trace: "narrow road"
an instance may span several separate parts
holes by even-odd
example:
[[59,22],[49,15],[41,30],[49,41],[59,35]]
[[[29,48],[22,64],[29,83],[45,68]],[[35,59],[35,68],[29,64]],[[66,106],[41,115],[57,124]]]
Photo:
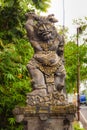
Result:
[[87,130],[87,106],[85,105],[81,105],[80,108],[80,119],[85,129],[86,130]]

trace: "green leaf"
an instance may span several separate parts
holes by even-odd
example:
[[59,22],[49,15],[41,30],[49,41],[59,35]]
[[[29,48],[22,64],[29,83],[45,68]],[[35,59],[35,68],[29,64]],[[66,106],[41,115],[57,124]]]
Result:
[[15,124],[16,121],[15,118],[8,118],[8,120],[11,125]]

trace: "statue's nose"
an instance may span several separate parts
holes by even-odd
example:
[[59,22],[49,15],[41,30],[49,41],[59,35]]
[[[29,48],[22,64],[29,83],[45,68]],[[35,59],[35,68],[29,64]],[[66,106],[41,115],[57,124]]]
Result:
[[46,32],[48,30],[46,26],[43,24],[43,27]]

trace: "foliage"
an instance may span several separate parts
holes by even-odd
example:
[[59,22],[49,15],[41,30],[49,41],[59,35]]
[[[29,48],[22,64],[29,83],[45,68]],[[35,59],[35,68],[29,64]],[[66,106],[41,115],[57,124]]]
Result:
[[9,7],[11,8],[14,7],[20,6],[23,11],[31,10],[32,9],[33,10],[34,9],[38,11],[38,10],[41,11],[46,12],[47,10],[50,6],[50,4],[51,0],[20,0],[22,1],[16,0],[0,0],[0,5],[2,8]]
[[30,11],[37,8],[37,10],[46,11],[46,10],[49,5],[50,0],[38,1],[40,0],[20,0],[22,1],[16,0],[0,0],[0,118],[0,128],[2,130],[22,130],[23,128],[22,124],[20,124],[20,125],[15,122],[15,119],[12,113],[12,111],[16,105],[25,105],[26,93],[30,92],[31,90],[30,77],[29,79],[28,73],[26,67],[26,65],[33,55],[33,50],[26,36],[26,32],[24,27],[25,19],[25,13],[28,11]]
[[79,122],[74,122],[73,126],[74,130],[86,130],[83,128],[81,128]]
[[77,55],[76,51],[77,53],[77,47],[75,43],[70,41],[71,42],[68,42],[65,46],[65,50],[64,48],[65,52],[64,50],[65,64],[65,66],[67,74],[66,75],[66,84],[67,92],[72,92],[72,90],[75,86],[76,82],[76,74],[77,70],[76,72],[77,68],[77,64],[76,66],[77,62],[77,58],[76,53]]
[[[0,54],[0,82],[1,80],[0,85],[0,116],[2,116],[2,119],[0,120],[1,126],[5,126],[9,123],[11,123],[11,125],[14,125],[14,120],[12,120],[13,116],[12,113],[12,109],[13,109],[15,105],[24,105],[25,101],[26,93],[30,91],[31,91],[30,82],[29,83],[28,73],[26,69],[26,65],[28,61],[32,56],[33,55],[33,51],[30,45],[27,40],[21,39],[19,39],[17,44],[13,44],[11,43],[4,45],[3,44],[3,49],[1,49]],[[6,123],[6,117],[8,117]],[[6,124],[3,124],[4,123]]]
[[32,0],[32,4],[36,7],[35,8],[39,10],[40,9],[42,11],[46,12],[47,10],[50,6],[50,4],[48,4],[52,1],[50,0]]
[[72,93],[74,89],[76,91],[77,74],[77,67],[78,63],[77,60],[79,56],[80,64],[80,81],[83,81],[87,79],[87,46],[86,42],[87,44],[86,40],[82,42],[84,43],[82,44],[80,44],[78,48],[77,46],[77,42],[76,44],[75,37],[74,40],[70,40],[72,39],[68,40],[68,41],[65,45],[64,58],[65,56],[65,66],[67,74],[66,77],[66,85],[67,91],[68,93]]

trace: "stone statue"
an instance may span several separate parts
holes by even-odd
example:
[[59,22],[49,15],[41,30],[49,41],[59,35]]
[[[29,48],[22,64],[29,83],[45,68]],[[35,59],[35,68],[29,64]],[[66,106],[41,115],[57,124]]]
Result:
[[27,31],[27,35],[31,44],[34,49],[34,55],[27,65],[27,68],[30,74],[32,81],[32,83],[33,91],[27,95],[27,103],[30,105],[36,105],[41,103],[41,104],[45,103],[49,104],[53,104],[53,100],[54,98],[56,99],[57,97],[57,104],[61,103],[61,100],[58,101],[59,97],[64,100],[64,97],[62,93],[62,90],[64,86],[65,76],[66,74],[63,61],[64,40],[63,37],[58,34],[56,29],[54,25],[55,22],[57,22],[53,14],[46,16],[39,16],[34,13],[35,12],[31,12],[26,14],[27,21],[25,25],[25,27]]
[[24,129],[22,130],[73,130],[71,122],[74,121],[74,116],[76,111],[76,107],[72,104],[69,104],[65,96],[63,91],[65,78],[66,74],[64,66],[63,54],[64,46],[64,41],[63,37],[58,34],[56,29],[54,25],[55,22],[57,22],[53,14],[45,17],[43,16],[39,16],[36,14],[32,12],[26,14],[27,20],[26,24],[25,25],[27,32],[28,37],[31,44],[34,49],[34,53],[33,57],[29,62],[27,65],[27,68],[31,77],[32,83],[33,91],[27,94],[27,102],[26,106],[20,107],[21,106],[16,107],[13,111],[14,116],[15,115],[17,123],[18,122],[23,122],[24,124]]

